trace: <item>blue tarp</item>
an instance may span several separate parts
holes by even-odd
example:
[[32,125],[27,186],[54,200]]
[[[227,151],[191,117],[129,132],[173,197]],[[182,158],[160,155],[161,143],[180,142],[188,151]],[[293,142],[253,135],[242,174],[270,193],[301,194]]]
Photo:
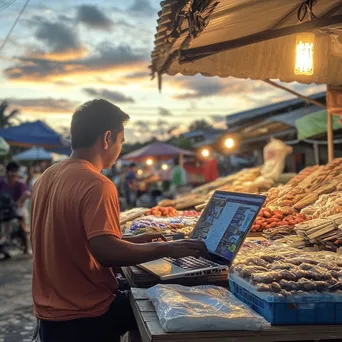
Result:
[[45,160],[51,160],[52,158],[51,154],[46,151],[42,148],[36,147],[34,147],[21,153],[17,154],[14,156],[13,157],[14,160],[22,161],[26,161]]
[[4,138],[9,144],[49,147],[68,147],[63,137],[48,126],[44,122],[40,121],[31,122],[22,124],[18,126],[11,127],[3,129],[0,129],[0,137]]

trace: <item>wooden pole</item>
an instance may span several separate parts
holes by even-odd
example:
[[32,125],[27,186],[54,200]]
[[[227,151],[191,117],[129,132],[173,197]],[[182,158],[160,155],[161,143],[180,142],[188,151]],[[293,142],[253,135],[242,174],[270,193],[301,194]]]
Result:
[[298,93],[284,86],[270,80],[264,80],[264,82],[277,88],[281,89],[290,93],[304,100],[305,101],[313,104],[324,109],[326,109],[326,106],[322,103],[311,98]]
[[182,152],[179,156],[179,164],[182,168],[184,164],[184,156]]
[[316,143],[313,144],[314,151],[315,161],[316,165],[319,165],[319,145]]
[[334,152],[333,133],[333,122],[332,115],[328,110],[327,113],[327,131],[328,149],[328,162],[331,162],[334,158]]

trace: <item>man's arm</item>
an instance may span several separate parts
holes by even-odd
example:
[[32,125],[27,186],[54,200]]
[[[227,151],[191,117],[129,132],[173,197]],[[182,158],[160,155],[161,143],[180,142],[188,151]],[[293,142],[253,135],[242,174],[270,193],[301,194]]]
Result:
[[104,235],[89,239],[89,243],[91,251],[96,260],[104,267],[118,267],[135,265],[164,257],[172,257],[177,258],[187,256],[193,256],[197,257],[202,256],[208,257],[208,253],[204,243],[198,240],[180,240],[173,242],[149,243],[137,244],[128,242],[115,237],[111,235]]

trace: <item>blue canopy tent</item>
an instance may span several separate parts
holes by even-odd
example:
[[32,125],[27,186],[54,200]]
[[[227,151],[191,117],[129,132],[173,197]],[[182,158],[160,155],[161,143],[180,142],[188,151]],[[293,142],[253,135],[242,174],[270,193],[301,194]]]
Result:
[[52,160],[52,155],[48,152],[42,148],[36,147],[34,147],[30,149],[18,154],[14,155],[13,158],[14,160],[23,161],[29,161]]
[[43,122],[38,120],[38,121],[21,124],[22,125],[6,128],[0,129],[0,136],[7,141],[9,145],[23,147],[29,147],[38,146],[52,151],[58,153],[70,154],[71,150],[69,144],[63,136],[59,134]]

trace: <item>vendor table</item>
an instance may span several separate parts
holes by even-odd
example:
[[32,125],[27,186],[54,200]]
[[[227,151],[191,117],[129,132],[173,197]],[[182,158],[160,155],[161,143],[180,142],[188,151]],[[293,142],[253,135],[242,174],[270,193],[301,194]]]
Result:
[[166,333],[161,327],[153,305],[147,296],[147,290],[143,289],[132,288],[130,300],[143,342],[171,342],[175,341],[190,342],[218,341],[223,342],[262,342],[285,341],[310,341],[329,340],[342,341],[342,326],[318,325],[310,326],[275,326],[263,331],[258,332],[242,331],[208,332],[176,333]]

